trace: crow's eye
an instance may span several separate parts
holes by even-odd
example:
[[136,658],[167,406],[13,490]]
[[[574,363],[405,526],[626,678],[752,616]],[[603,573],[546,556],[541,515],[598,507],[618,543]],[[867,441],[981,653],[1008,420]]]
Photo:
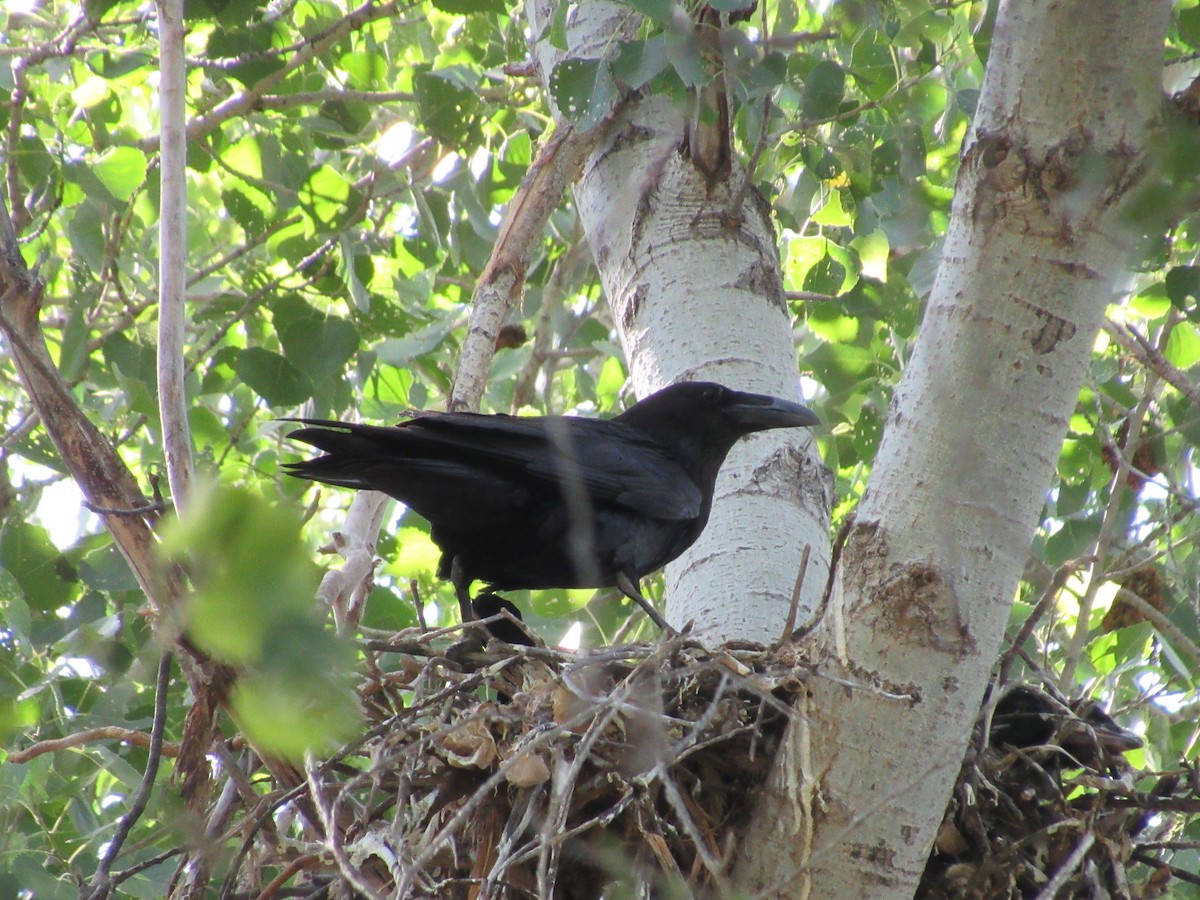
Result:
[[702,400],[707,404],[716,405],[721,399],[723,391],[721,387],[717,385],[711,385],[702,390]]

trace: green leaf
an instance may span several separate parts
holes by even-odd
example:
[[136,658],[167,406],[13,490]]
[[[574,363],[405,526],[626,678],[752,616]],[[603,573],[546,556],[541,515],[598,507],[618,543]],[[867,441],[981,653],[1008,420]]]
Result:
[[234,61],[227,70],[230,76],[238,80],[246,87],[252,87],[263,79],[279,71],[285,64],[286,56],[264,51],[288,41],[289,37],[283,22],[264,21],[248,22],[244,16],[229,16],[225,9],[214,9],[214,0],[210,0],[210,14],[216,14],[223,25],[211,31],[207,44],[207,52],[210,56]]
[[78,576],[76,570],[54,545],[45,529],[32,524],[16,522],[5,528],[0,536],[0,562],[19,586],[25,600],[32,609],[47,611],[66,605],[78,594]]
[[441,557],[441,551],[425,529],[408,526],[400,529],[395,538],[397,549],[386,569],[402,578],[424,577],[431,581],[436,575]]
[[356,90],[378,90],[388,71],[387,59],[379,53],[357,50],[340,56],[339,63],[349,77],[350,87]]
[[1184,321],[1179,323],[1172,329],[1163,352],[1164,357],[1174,366],[1181,369],[1188,369],[1200,362],[1200,334],[1192,323]]
[[121,200],[128,200],[145,180],[147,169],[147,159],[142,151],[133,147],[124,146],[110,148],[100,155],[93,167],[93,172],[96,177],[109,191],[113,196]]
[[172,561],[187,563],[195,590],[186,613],[188,635],[202,648],[228,663],[266,666],[269,647],[296,628],[311,629],[312,599],[319,577],[300,536],[298,511],[271,503],[243,488],[198,484],[185,516],[167,527],[162,548]]
[[346,679],[354,661],[351,648],[324,626],[312,603],[319,576],[299,535],[299,512],[267,501],[244,489],[197,485],[185,517],[167,527],[162,546],[172,560],[186,563],[195,588],[185,617],[188,638],[219,659],[249,669],[239,677],[233,692],[233,705],[240,724],[260,745],[293,760],[309,750],[330,749],[354,734],[360,719],[352,684]]
[[1068,560],[1076,559],[1085,554],[1092,545],[1100,530],[1100,520],[1097,515],[1081,520],[1069,520],[1046,541],[1045,556],[1046,562],[1055,567],[1061,565]]
[[338,100],[328,100],[321,104],[320,110],[321,120],[335,123],[347,137],[357,137],[370,124],[372,116],[372,109],[368,104],[359,102],[350,102]]
[[315,392],[312,380],[302,371],[281,355],[256,346],[238,352],[234,364],[234,369],[240,379],[273,406],[295,406],[307,400]]
[[550,77],[550,92],[559,110],[579,128],[586,129],[600,122],[610,111],[617,95],[615,82],[607,63],[602,60],[567,59],[556,66]]
[[845,92],[845,72],[838,63],[828,60],[822,60],[816,64],[805,79],[802,109],[804,117],[811,119],[824,119],[835,115],[838,111]]
[[79,206],[77,213],[67,223],[67,237],[71,242],[72,256],[95,273],[104,269],[104,230],[97,227],[98,205],[89,201]]
[[670,19],[675,5],[673,0],[626,0],[631,7],[655,23],[661,25],[667,23]]
[[568,13],[571,8],[571,4],[567,2],[559,2],[554,5],[554,14],[547,28],[548,34],[546,38],[552,47],[562,52],[566,52],[568,48],[567,35],[567,19]]
[[851,57],[850,71],[859,89],[871,100],[880,100],[896,87],[898,73],[889,41],[876,28],[866,28],[859,36],[854,45]]
[[617,80],[635,90],[642,88],[668,67],[666,52],[665,38],[660,34],[643,41],[630,41],[622,44],[611,68],[612,74]]
[[847,395],[858,390],[862,382],[877,363],[876,353],[870,348],[847,345],[823,343],[805,357],[805,363],[813,372],[815,377],[835,396]]
[[139,587],[138,583],[125,559],[114,544],[109,543],[86,554],[81,561],[79,567],[80,575],[86,585],[96,590],[111,594],[123,591],[136,591]]
[[596,595],[593,590],[539,590],[529,592],[527,601],[519,592],[509,592],[505,595],[514,600],[520,608],[531,611],[536,616],[549,619],[559,618],[581,609]]
[[[344,234],[339,237],[338,245],[342,256],[342,262],[340,269],[343,274],[347,290],[353,300],[355,307],[359,312],[366,313],[370,308],[370,298],[366,288],[359,276],[356,265],[358,259],[349,236]],[[364,254],[362,258],[369,262],[369,258]]]
[[285,357],[313,383],[339,374],[358,349],[359,339],[357,330],[347,321],[323,314],[297,298],[287,297],[273,303],[271,309]]
[[1179,9],[1175,14],[1180,36],[1194,47],[1200,47],[1200,6],[1193,6],[1186,9]]
[[349,213],[357,198],[358,194],[347,180],[330,165],[322,165],[312,171],[300,191],[301,204],[323,230],[336,230]]
[[694,31],[690,30],[671,29],[665,35],[665,44],[666,56],[673,69],[685,86],[692,88],[701,88],[710,82],[711,76],[704,63],[702,53]]
[[25,601],[22,589],[14,574],[5,567],[0,567],[0,619],[4,624],[5,629],[18,638],[28,641],[32,630],[32,621],[30,607]]
[[229,186],[223,191],[221,196],[225,209],[236,222],[249,233],[258,233],[264,229],[269,218],[274,212],[269,196],[248,183],[237,180],[231,180]]
[[100,53],[89,54],[86,60],[88,68],[107,79],[115,79],[156,66],[155,56],[145,53],[135,52],[121,53],[106,50]]
[[1188,265],[1174,266],[1168,271],[1165,277],[1165,290],[1172,305],[1184,312],[1191,318],[1195,318],[1198,306],[1197,302],[1200,298],[1200,267]]
[[155,348],[150,344],[132,340],[123,332],[115,332],[106,339],[102,345],[102,350],[110,368],[117,370],[122,377],[153,386],[157,379],[157,354]]
[[226,24],[245,23],[256,13],[259,5],[258,0],[184,0],[185,20],[201,20],[215,18]]
[[413,599],[376,584],[367,601],[363,621],[364,627],[395,631],[419,625]]
[[294,659],[303,664],[282,671],[256,672],[240,677],[233,690],[232,703],[239,722],[256,746],[290,761],[300,762],[308,752],[327,753],[342,745],[359,731],[362,719],[357,697],[350,684],[332,679],[320,666],[322,660],[314,659],[312,643],[295,647]]
[[457,147],[468,139],[475,127],[473,116],[479,104],[479,96],[436,73],[426,71],[415,73],[413,81],[415,97],[422,125],[429,134],[452,147]]
[[786,83],[788,75],[786,57],[779,52],[768,53],[760,60],[756,60],[745,68],[741,76],[743,90],[748,98],[755,99],[760,98]]
[[507,10],[506,0],[433,0],[433,6],[444,12],[455,15],[468,15],[480,13],[504,14]]
[[396,366],[406,366],[417,357],[425,355],[443,343],[458,324],[459,315],[458,311],[451,311],[440,319],[403,338],[390,338],[383,341],[374,348],[381,362]]
[[987,3],[982,20],[974,32],[972,40],[975,51],[981,64],[986,66],[989,57],[998,11],[999,3]]

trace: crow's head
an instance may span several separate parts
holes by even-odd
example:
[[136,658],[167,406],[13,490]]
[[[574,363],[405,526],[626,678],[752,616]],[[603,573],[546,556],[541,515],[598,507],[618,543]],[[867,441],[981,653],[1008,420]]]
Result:
[[652,437],[669,436],[673,442],[686,435],[710,453],[717,452],[723,457],[738,439],[750,433],[776,428],[809,427],[819,423],[817,416],[805,406],[772,396],[738,391],[712,382],[685,382],[666,387],[641,401],[619,416],[618,420],[635,427]]

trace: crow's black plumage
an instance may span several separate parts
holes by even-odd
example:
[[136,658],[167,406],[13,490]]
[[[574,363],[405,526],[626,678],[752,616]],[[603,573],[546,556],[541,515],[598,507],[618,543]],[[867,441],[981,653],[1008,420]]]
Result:
[[396,427],[382,427],[306,419],[289,436],[325,451],[321,457],[288,465],[289,474],[333,485],[382,491],[400,500],[431,523],[431,536],[443,553],[438,574],[453,581],[466,617],[470,582],[478,579],[497,589],[618,587],[663,624],[639,593],[638,580],[676,558],[696,540],[708,520],[717,472],[734,443],[745,434],[773,428],[812,426],[819,421],[808,408],[773,397],[735,391],[714,383],[688,382],[661,389],[609,421],[566,416],[526,417],[464,413],[419,413]]
[[1007,692],[997,702],[993,713],[989,740],[995,746],[1009,745],[1023,750],[1031,750],[1041,747],[1059,747],[1068,755],[1064,761],[1058,754],[1050,754],[1043,762],[1043,768],[1060,768],[1070,760],[1090,768],[1100,768],[1107,756],[1114,756],[1143,746],[1142,740],[1134,733],[1123,728],[1101,707],[1092,700],[1084,700],[1072,706],[1065,705],[1041,690],[1028,685],[1018,685]]
[[[495,618],[493,622],[485,622],[488,632],[494,637],[513,645],[535,646],[535,642],[525,630],[523,626],[523,617],[519,608],[509,600],[489,591],[485,591],[476,595],[471,601],[472,611],[477,619],[484,620]],[[501,612],[508,612],[516,621],[504,618]]]

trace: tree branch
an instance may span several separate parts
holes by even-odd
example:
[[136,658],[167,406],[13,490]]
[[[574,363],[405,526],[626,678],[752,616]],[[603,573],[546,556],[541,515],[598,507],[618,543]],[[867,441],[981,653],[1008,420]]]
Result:
[[134,825],[146,809],[154,784],[161,759],[166,716],[166,706],[172,657],[171,652],[163,652],[158,669],[153,723],[146,769],[141,783],[126,813],[121,819],[113,838],[107,845],[91,881],[92,889],[88,896],[89,900],[102,900],[112,895],[114,885],[110,875],[111,868]]
[[551,213],[558,207],[564,192],[579,176],[584,160],[598,139],[600,127],[581,133],[568,125],[561,127],[543,144],[508,207],[489,260],[475,289],[467,335],[464,340],[448,409],[456,410],[478,409],[495,351],[496,339],[505,317],[523,293],[527,266]]
[[179,512],[186,508],[194,475],[185,383],[184,348],[186,328],[185,284],[187,236],[186,149],[185,103],[186,97],[186,73],[184,61],[183,0],[158,0],[158,27],[160,42],[161,189],[159,235],[159,321],[157,358],[158,400],[167,470],[172,500]]
[[[142,731],[116,726],[103,726],[79,732],[60,738],[40,741],[24,749],[9,753],[7,761],[14,764],[24,764],[35,758],[45,754],[98,742],[114,740],[144,749],[151,747],[152,735]],[[162,755],[173,758],[179,754],[179,744],[175,742],[163,742]]]
[[1118,323],[1107,317],[1103,324],[1104,331],[1117,343],[1174,388],[1187,397],[1195,407],[1200,408],[1200,387],[1183,372],[1171,364],[1159,350],[1147,339],[1130,326]]

